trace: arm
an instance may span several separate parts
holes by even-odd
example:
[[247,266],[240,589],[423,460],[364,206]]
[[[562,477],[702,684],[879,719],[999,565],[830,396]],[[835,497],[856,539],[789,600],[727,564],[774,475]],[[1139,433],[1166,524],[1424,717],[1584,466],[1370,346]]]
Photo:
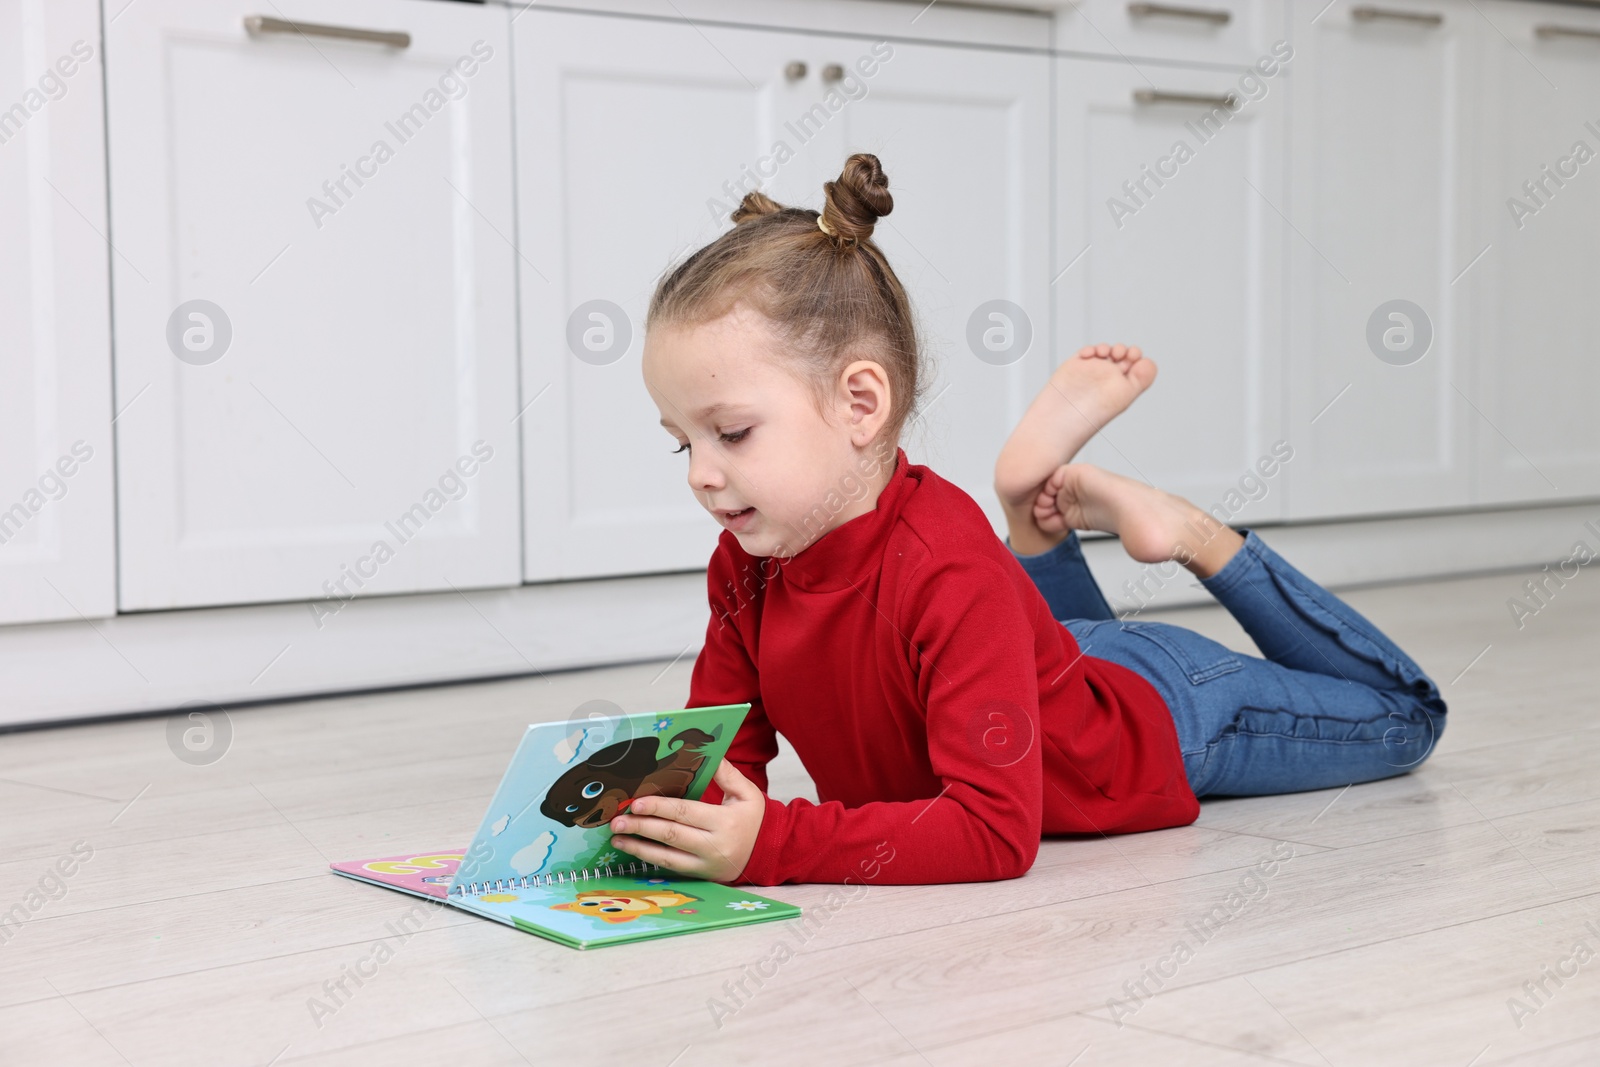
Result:
[[886,885],[992,880],[1020,876],[1033,864],[1041,839],[1043,778],[1034,633],[1028,613],[999,562],[984,559],[943,562],[929,559],[916,568],[890,617],[909,645],[920,703],[926,708],[929,761],[942,786],[936,796],[907,802],[873,802],[854,808],[797,799],[786,804],[768,798],[756,845],[736,884],[776,885],[785,882],[861,881],[874,861],[881,865],[872,880]]
[[[722,543],[708,567],[710,618],[705,641],[692,674],[688,706],[697,707],[748,702],[752,705],[699,801],[653,796],[637,798],[628,813],[612,818],[613,844],[624,852],[692,877],[736,884],[757,839],[765,808],[766,765],[777,753],[776,733],[764,713],[754,659],[747,650],[758,631],[760,582],[758,564]],[[742,582],[734,577],[741,569],[747,575]]]
[[[777,736],[764,711],[756,666],[746,647],[746,634],[754,634],[759,616],[761,579],[757,563],[741,568],[727,547],[719,547],[708,567],[708,596],[711,612],[705,642],[693,669],[687,706],[699,707],[750,702],[751,706],[725,756],[764,793],[767,788],[766,764],[777,755]],[[719,784],[711,782],[701,799],[705,804],[721,804],[724,794]]]

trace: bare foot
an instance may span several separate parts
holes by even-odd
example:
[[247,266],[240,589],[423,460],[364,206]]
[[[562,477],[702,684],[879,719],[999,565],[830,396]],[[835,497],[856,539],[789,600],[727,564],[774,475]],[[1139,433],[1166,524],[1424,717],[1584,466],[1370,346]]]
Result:
[[1117,534],[1125,551],[1136,561],[1148,563],[1177,560],[1198,577],[1209,577],[1220,571],[1244,543],[1243,536],[1183,498],[1088,464],[1061,465],[1046,482],[1033,503],[1033,521],[1046,535],[1064,537],[1070,529],[1093,529]]
[[1144,358],[1139,347],[1099,344],[1084,347],[1054,370],[1048,384],[1035,398],[1005,444],[996,463],[994,486],[1011,528],[1011,547],[1024,554],[1044,551],[1065,537],[1034,528],[1030,516],[1032,502],[1045,482],[1059,466],[1070,461],[1088,440],[1151,385],[1158,371],[1155,362]]

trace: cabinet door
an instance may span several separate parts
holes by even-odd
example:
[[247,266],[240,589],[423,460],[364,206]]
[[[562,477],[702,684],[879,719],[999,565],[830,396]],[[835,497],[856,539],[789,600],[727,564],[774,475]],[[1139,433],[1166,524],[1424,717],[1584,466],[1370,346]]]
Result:
[[[266,6],[273,19],[246,30],[261,5],[239,1],[139,0],[107,24],[111,217],[116,241],[114,272],[122,609],[140,609],[513,584],[520,578],[510,80],[506,9],[410,0],[284,0]],[[349,39],[326,35],[319,27],[404,33],[409,39]]]
[[1474,246],[1489,249],[1464,282],[1472,282],[1477,369],[1465,418],[1474,419],[1479,500],[1485,504],[1600,496],[1600,424],[1593,407],[1600,390],[1600,360],[1595,359],[1595,338],[1600,335],[1600,302],[1596,298],[1600,260],[1600,107],[1600,15],[1569,6],[1483,2],[1483,54],[1478,69],[1483,103],[1473,123],[1481,128],[1477,170],[1479,191],[1473,202]]
[[[1050,76],[1048,57],[896,43],[871,77],[855,77],[850,91],[861,96],[841,109],[837,120],[844,137],[838,160],[862,150],[880,157],[896,204],[873,234],[914,302],[928,381],[923,410],[908,427],[902,441],[915,462],[926,463],[970,494],[984,508],[1002,536],[1005,528],[993,490],[993,465],[1005,440],[1053,368],[1050,332],[1049,150]],[[855,71],[874,43],[841,39],[830,50],[837,71]]]
[[1470,136],[1472,70],[1468,51],[1479,16],[1463,5],[1419,0],[1396,8],[1408,18],[1355,18],[1354,9],[1336,5],[1312,22],[1313,10],[1301,11],[1292,66],[1292,193],[1285,209],[1299,234],[1291,236],[1292,302],[1290,433],[1297,450],[1292,466],[1291,516],[1301,518],[1467,506],[1471,503],[1469,434],[1473,415],[1457,390],[1467,388],[1460,321],[1467,284],[1455,281],[1482,247],[1463,240],[1471,169],[1462,139]]
[[640,369],[645,311],[657,280],[667,269],[729,227],[728,216],[748,189],[763,188],[781,202],[819,206],[822,182],[838,173],[836,121],[805,117],[818,98],[819,62],[834,50],[827,41],[786,34],[527,9],[512,24],[517,66],[517,139],[522,265],[522,425],[525,454],[525,577],[534,580],[703,568],[721,530],[687,488],[686,465],[644,386]]
[[0,107],[0,185],[0,624],[107,615],[114,612],[114,568],[109,325],[102,102],[98,4],[91,0],[20,0],[0,7]]
[[1056,7],[1056,47],[1066,51],[1111,54],[1126,64],[1130,58],[1153,57],[1192,63],[1250,63],[1270,52],[1271,45],[1285,36],[1285,17],[1291,0],[1179,0],[1152,4],[1115,0],[1075,0]]
[[[1093,440],[1079,457],[1182,495],[1229,521],[1276,519],[1284,514],[1283,469],[1273,451],[1283,437],[1284,326],[1283,119],[1288,75],[1280,69],[1250,101],[1235,74],[1162,69],[1154,86],[1130,66],[1061,58],[1057,63],[1059,216],[1053,282],[1057,302],[1056,355],[1064,359],[1088,342],[1139,344],[1161,369],[1153,388]],[[1236,93],[1240,108],[1230,112],[1217,97]]]

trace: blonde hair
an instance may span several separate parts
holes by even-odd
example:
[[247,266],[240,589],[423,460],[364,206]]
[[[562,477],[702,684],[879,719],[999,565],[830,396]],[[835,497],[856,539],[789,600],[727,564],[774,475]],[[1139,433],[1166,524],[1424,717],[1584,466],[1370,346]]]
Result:
[[850,156],[837,180],[824,183],[825,204],[822,211],[782,206],[758,191],[747,194],[731,216],[734,227],[687,258],[660,281],[652,297],[646,319],[646,331],[657,325],[694,326],[719,318],[739,303],[747,303],[771,322],[784,342],[794,371],[814,388],[819,411],[835,389],[838,373],[853,359],[874,359],[884,367],[890,386],[890,411],[885,425],[886,441],[895,442],[921,395],[920,352],[910,301],[884,255],[871,238],[877,219],[893,211],[888,181],[876,156],[862,153]]

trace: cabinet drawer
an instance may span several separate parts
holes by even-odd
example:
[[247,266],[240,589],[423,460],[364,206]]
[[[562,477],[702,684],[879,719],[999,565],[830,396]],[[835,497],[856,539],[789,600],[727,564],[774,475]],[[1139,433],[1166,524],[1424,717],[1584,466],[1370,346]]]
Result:
[[1161,3],[1131,2],[1127,0],[1085,0],[1061,7],[1056,16],[1056,47],[1062,50],[1105,54],[1133,59],[1154,58],[1188,62],[1251,63],[1268,54],[1273,43],[1287,37],[1287,4],[1281,0],[1173,0]]

